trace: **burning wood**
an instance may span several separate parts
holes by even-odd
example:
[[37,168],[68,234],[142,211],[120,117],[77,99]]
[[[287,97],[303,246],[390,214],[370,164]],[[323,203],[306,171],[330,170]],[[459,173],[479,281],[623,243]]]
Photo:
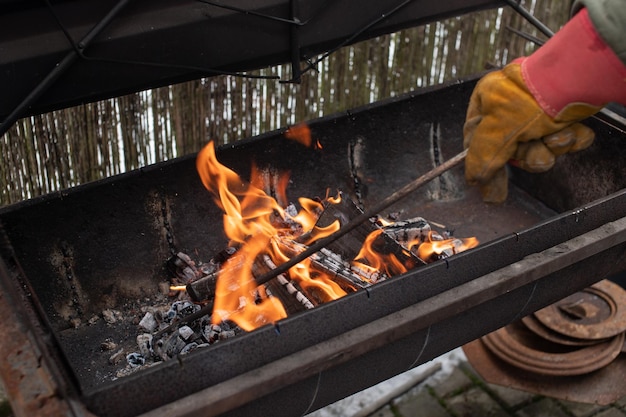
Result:
[[[276,279],[281,286],[302,305],[306,309],[311,309],[315,307],[311,300],[301,291],[301,289],[297,288],[298,284],[294,281],[288,279],[284,274],[279,274]],[[268,255],[263,255],[263,262],[265,263],[266,269],[273,269],[277,267]]]
[[[269,184],[274,191],[276,183],[286,185],[289,181],[272,179],[277,173],[273,171],[271,181],[263,175],[253,177],[248,185],[238,175],[218,162],[213,145],[209,144],[198,154],[197,167],[203,183],[214,195],[216,204],[224,211],[224,228],[232,246],[239,246],[237,252],[224,262],[212,276],[191,287],[216,283],[212,323],[217,324],[226,319],[232,320],[247,331],[284,317],[288,314],[284,306],[271,296],[273,283],[261,291],[255,279],[267,265],[280,265],[304,251],[307,246],[339,229],[342,215],[349,218],[349,213],[334,213],[329,223],[323,214],[329,210],[335,210],[344,199],[339,196],[326,198],[320,201],[300,198],[300,212],[291,204],[285,208],[263,190]],[[476,243],[447,239],[431,230],[430,226],[423,218],[380,228],[370,222],[367,239],[352,262],[336,255],[327,247],[289,269],[274,289],[284,288],[303,306],[327,302],[392,276],[400,274],[420,264],[441,258],[465,249]],[[198,302],[202,296],[213,294],[213,289],[201,292],[195,291],[193,296]],[[275,190],[280,196],[280,200],[287,201],[285,189]],[[255,166],[253,173],[264,172]],[[296,283],[302,290],[296,289]]]

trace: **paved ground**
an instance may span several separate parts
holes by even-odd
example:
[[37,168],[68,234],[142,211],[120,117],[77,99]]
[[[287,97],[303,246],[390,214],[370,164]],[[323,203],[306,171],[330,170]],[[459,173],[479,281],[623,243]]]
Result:
[[555,417],[626,417],[626,401],[621,400],[609,406],[598,406],[559,400],[486,383],[476,373],[467,362],[462,362],[447,379],[437,385],[430,385],[428,382],[393,400],[371,416],[380,417],[406,417],[413,416],[446,417],[482,416]]
[[527,417],[626,417],[626,397],[608,406],[598,406],[554,399],[487,383],[478,375],[468,362],[462,360],[444,380],[431,382],[427,380],[408,392],[394,399],[370,416],[374,417],[410,417],[417,416],[440,417],[454,417],[477,416],[506,417],[510,416]]
[[[626,417],[626,397],[606,406],[602,406],[565,401],[491,384],[484,381],[467,361],[460,348],[430,363],[424,364],[420,368],[409,372],[417,374],[416,385],[400,393],[403,379],[411,379],[403,375],[397,376],[401,379],[394,383],[380,383],[381,387],[374,387],[312,413],[309,417],[474,417]],[[425,379],[419,377],[419,372],[430,375]],[[374,399],[387,397],[383,402]],[[389,398],[390,393],[396,398]],[[433,373],[433,362],[436,366]]]

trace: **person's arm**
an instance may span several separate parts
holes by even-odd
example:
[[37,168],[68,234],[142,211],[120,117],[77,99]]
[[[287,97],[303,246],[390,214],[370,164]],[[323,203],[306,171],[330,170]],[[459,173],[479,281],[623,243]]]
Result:
[[584,7],[587,9],[590,19],[599,35],[613,51],[614,51],[624,64],[626,64],[626,1],[622,0],[576,0],[573,7],[574,14]]
[[[626,102],[626,66],[617,53],[599,34],[591,20],[587,9],[583,8],[551,39],[528,58],[518,59],[501,70],[490,73],[478,82],[470,100],[464,130],[464,146],[469,148],[466,160],[466,178],[469,183],[479,185],[485,201],[498,203],[506,199],[508,183],[505,166],[509,160],[514,160],[517,165],[532,172],[541,172],[553,167],[557,155],[582,150],[592,143],[594,136],[590,130],[577,122],[594,114],[610,101]],[[605,0],[606,3],[626,5],[624,1]],[[624,37],[626,19],[620,27]]]

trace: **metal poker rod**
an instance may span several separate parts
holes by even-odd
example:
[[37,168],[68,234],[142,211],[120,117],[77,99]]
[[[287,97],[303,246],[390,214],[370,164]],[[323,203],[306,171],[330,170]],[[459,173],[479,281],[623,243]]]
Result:
[[554,36],[554,32],[529,12],[529,11],[522,7],[520,3],[515,0],[503,0],[529,22],[545,35],[550,38],[550,37]]
[[348,222],[337,231],[326,237],[317,241],[305,250],[279,266],[254,280],[260,285],[264,284],[279,275],[286,272],[294,266],[356,228],[363,223],[395,203],[406,197],[413,192],[462,162],[465,158],[467,154],[467,149],[409,183]]

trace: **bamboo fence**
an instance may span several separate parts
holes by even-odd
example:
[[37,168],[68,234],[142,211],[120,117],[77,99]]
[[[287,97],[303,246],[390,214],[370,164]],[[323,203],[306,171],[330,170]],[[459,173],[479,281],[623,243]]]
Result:
[[[300,84],[280,83],[274,80],[221,76],[196,80],[21,119],[0,140],[0,206],[71,187],[197,151],[210,140],[222,144],[404,93],[423,87],[438,84],[482,71],[487,66],[501,66],[518,56],[530,54],[535,45],[505,29],[510,26],[541,38],[535,29],[512,10],[505,8],[477,12],[386,35],[341,49],[320,62],[315,72],[306,72]],[[551,28],[557,29],[567,21],[572,1],[544,0],[527,0],[522,4]],[[283,80],[291,77],[289,64],[255,71],[259,75],[277,75]]]

